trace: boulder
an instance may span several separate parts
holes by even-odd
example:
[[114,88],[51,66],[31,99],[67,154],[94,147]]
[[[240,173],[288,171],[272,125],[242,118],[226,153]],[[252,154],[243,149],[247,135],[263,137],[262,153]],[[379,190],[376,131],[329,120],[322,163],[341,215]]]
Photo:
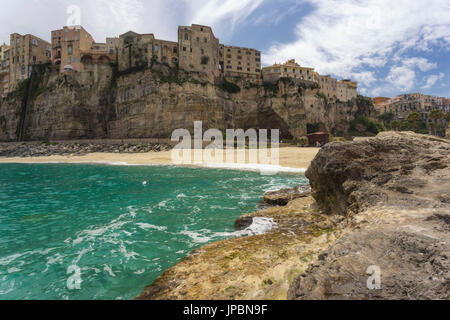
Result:
[[319,256],[302,275],[296,278],[289,288],[288,299],[450,299],[450,141],[425,135],[386,132],[371,138],[342,143],[332,143],[322,148],[306,173],[311,182],[313,198],[325,213],[344,216],[349,222],[344,235]]
[[262,200],[262,205],[269,206],[285,206],[291,201],[298,198],[306,197],[311,195],[311,189],[309,185],[302,185],[304,186],[299,186],[292,188],[288,188],[275,191],[267,192],[264,196]]

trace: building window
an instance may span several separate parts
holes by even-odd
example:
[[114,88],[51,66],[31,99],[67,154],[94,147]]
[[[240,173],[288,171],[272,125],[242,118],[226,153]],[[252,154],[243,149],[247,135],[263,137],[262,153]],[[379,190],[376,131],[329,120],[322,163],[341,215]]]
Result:
[[154,47],[154,52],[158,52],[159,48],[158,44],[157,46],[156,44]]
[[207,65],[209,62],[209,57],[203,56],[201,59],[201,64],[203,65]]
[[185,40],[189,40],[189,36],[187,32],[185,35]]
[[187,50],[186,47],[183,47],[183,51],[186,51]]
[[73,51],[73,49],[72,45],[69,45],[68,48],[68,54],[71,55]]
[[177,47],[173,47],[173,53],[176,53],[174,54],[178,53],[178,48]]
[[38,41],[36,39],[32,39],[32,44],[36,46],[38,45]]
[[255,60],[256,62],[260,62],[260,58],[255,58]]
[[208,41],[208,39],[206,38],[204,38],[204,43],[207,43]]

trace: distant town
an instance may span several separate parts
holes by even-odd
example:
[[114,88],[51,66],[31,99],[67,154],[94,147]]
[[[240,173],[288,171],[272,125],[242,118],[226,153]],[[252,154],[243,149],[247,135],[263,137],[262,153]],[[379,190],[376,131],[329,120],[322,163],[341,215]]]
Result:
[[[301,66],[294,59],[267,67],[261,66],[261,52],[256,49],[221,44],[215,36],[211,27],[194,24],[190,26],[179,26],[178,31],[178,42],[156,39],[153,33],[141,34],[130,31],[117,37],[108,37],[104,43],[97,43],[88,31],[81,26],[66,26],[58,30],[51,31],[51,43],[31,34],[22,35],[17,33],[10,34],[10,44],[0,45],[0,96],[4,97],[16,89],[20,81],[27,79],[30,75],[34,65],[51,63],[60,73],[83,72],[86,64],[98,64],[113,63],[117,65],[119,71],[149,65],[154,61],[189,71],[205,73],[211,81],[220,76],[229,79],[240,78],[254,84],[275,83],[282,77],[314,82],[326,98],[346,102],[357,97],[358,83],[347,79],[337,80],[328,75],[321,75],[312,68]],[[407,117],[410,112],[419,111],[425,113],[437,109],[444,111],[450,111],[450,100],[443,97],[426,96],[420,93],[400,95],[394,98],[378,97],[373,99],[376,110],[380,113],[393,112],[399,117]]]

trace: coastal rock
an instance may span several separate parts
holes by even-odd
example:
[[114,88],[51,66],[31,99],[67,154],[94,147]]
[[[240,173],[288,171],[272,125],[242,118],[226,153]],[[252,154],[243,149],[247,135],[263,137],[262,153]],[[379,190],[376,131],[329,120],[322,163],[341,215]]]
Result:
[[311,188],[308,184],[307,186],[298,186],[294,188],[289,188],[283,189],[276,191],[267,192],[263,198],[262,203],[263,205],[272,206],[285,206],[291,201],[298,198],[310,196],[311,194]]
[[288,299],[450,299],[450,239],[449,232],[450,210],[450,141],[411,133],[397,133],[387,132],[372,138],[343,143],[331,143],[321,150],[307,171],[313,190],[313,195],[319,205],[326,213],[346,216],[349,222],[343,236],[321,254],[310,266],[305,273],[295,279],[288,292]]
[[128,143],[120,144],[79,143],[59,142],[46,142],[42,143],[25,142],[21,143],[0,143],[0,157],[37,157],[44,156],[61,155],[65,156],[69,155],[74,156],[80,156],[95,152],[104,153],[130,153],[155,152],[170,150],[172,148],[170,145],[162,144],[143,143],[133,144]]
[[176,265],[166,271],[150,285],[145,288],[137,298],[141,300],[175,299],[182,300],[225,300],[242,299],[246,300],[259,299],[286,299],[289,286],[297,274],[303,273],[312,261],[332,243],[337,239],[340,233],[338,225],[331,217],[321,214],[310,207],[313,202],[312,196],[292,200],[288,205],[281,207],[273,207],[247,215],[241,220],[248,223],[254,219],[265,218],[276,223],[276,227],[264,234],[247,237],[240,237],[228,240],[215,242],[196,250]]
[[341,142],[331,143],[323,147],[312,163],[306,173],[313,190],[313,196],[324,211],[329,213],[344,214],[356,213],[366,208],[377,204],[392,205],[399,205],[409,207],[442,207],[441,196],[447,197],[450,188],[446,188],[448,184],[450,141],[426,135],[420,135],[409,132],[396,133],[390,132],[384,132],[373,138],[356,139],[352,142]]

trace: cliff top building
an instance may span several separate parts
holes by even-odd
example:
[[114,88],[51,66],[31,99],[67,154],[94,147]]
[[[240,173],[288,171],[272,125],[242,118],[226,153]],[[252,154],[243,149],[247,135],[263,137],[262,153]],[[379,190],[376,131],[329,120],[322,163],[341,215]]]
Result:
[[300,66],[294,59],[292,59],[283,64],[275,64],[271,66],[262,68],[262,75],[265,82],[271,82],[273,83],[277,81],[281,78],[286,77],[303,80],[314,81],[314,68],[304,67]]
[[84,65],[87,63],[102,63],[115,62],[117,58],[117,54],[118,38],[107,38],[107,43],[96,43],[91,35],[81,26],[74,26],[68,27],[66,26],[61,29],[52,31],[51,33],[52,39],[52,60],[53,64],[59,66],[60,72],[69,71],[79,71],[84,70]]
[[194,24],[190,26],[179,26],[178,31],[178,41],[174,42],[155,38],[154,34],[140,34],[130,31],[120,36],[119,41],[118,59],[119,71],[137,67],[148,66],[154,61],[185,70],[202,73],[212,82],[218,77],[222,75],[226,77],[239,77],[255,83],[261,83],[261,53],[257,50],[248,48],[222,45],[215,36],[211,27]]
[[8,92],[9,82],[10,62],[9,58],[10,54],[10,46],[6,44],[4,44],[0,46],[0,97],[5,97],[7,92]]
[[274,83],[280,79],[285,77],[315,82],[319,85],[321,92],[328,98],[335,98],[341,101],[345,102],[357,97],[357,83],[347,79],[339,81],[328,75],[320,75],[313,70],[315,68],[303,67],[296,62],[294,58],[283,64],[276,64],[262,69],[262,73],[264,82]]
[[255,49],[233,46],[231,46],[220,44],[219,59],[220,69],[223,75],[227,78],[233,78],[240,77],[258,85],[262,83],[261,70],[261,52]]
[[22,35],[13,32],[10,37],[10,63],[9,86],[9,90],[14,90],[18,83],[20,81],[28,78],[31,73],[33,65],[50,62],[51,60],[51,44],[48,42],[30,34]]

